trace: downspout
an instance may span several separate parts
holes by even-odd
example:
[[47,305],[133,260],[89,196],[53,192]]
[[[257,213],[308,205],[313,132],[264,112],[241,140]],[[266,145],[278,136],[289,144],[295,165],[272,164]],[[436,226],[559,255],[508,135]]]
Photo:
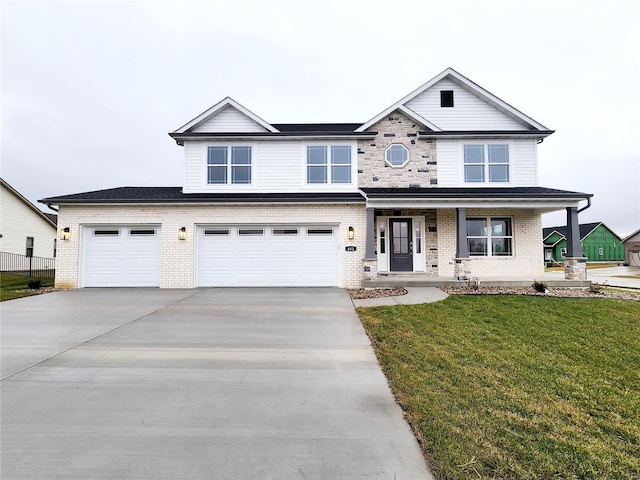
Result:
[[587,205],[577,210],[577,213],[579,213],[591,207],[591,197],[587,197],[586,199],[587,201]]
[[46,204],[48,208],[56,212],[60,211],[59,210],[53,207],[51,203],[48,203]]

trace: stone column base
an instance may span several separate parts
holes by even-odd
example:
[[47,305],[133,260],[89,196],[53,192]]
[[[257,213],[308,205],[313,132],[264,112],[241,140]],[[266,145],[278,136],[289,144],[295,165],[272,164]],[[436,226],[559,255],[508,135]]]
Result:
[[564,259],[564,271],[566,280],[587,280],[587,271],[586,267],[587,263],[587,257],[568,257]]
[[377,258],[370,259],[366,258],[363,261],[363,267],[364,271],[363,278],[365,281],[376,280],[378,272],[377,265],[378,261]]
[[471,263],[469,258],[454,258],[454,277],[458,280],[469,280],[471,277]]

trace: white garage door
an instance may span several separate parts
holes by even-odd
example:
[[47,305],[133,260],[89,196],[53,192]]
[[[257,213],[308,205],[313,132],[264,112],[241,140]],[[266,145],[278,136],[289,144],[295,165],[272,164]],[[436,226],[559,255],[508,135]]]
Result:
[[83,269],[82,286],[87,287],[157,287],[160,283],[160,226],[92,226],[83,228]]
[[311,225],[279,226],[202,226],[198,228],[197,286],[338,286],[338,226],[315,226]]

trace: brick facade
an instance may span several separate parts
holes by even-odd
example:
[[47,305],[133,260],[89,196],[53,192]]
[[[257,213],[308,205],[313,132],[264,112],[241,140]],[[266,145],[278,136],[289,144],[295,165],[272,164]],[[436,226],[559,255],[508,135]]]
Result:
[[[507,216],[513,219],[514,256],[510,257],[470,257],[466,265],[471,277],[498,278],[529,278],[534,279],[544,273],[543,253],[541,248],[542,240],[542,226],[541,215],[529,209],[466,209],[467,218],[478,216]],[[453,278],[455,274],[456,234],[456,209],[440,209],[437,214],[439,264],[439,276]]]
[[[349,288],[361,286],[363,275],[362,256],[365,248],[366,211],[362,205],[272,205],[260,204],[255,205],[178,205],[140,206],[112,206],[104,205],[99,207],[62,205],[59,212],[59,225],[70,227],[71,235],[69,240],[57,242],[59,255],[56,270],[56,288],[76,288],[80,286],[81,250],[81,225],[161,225],[161,259],[160,288],[194,288],[196,259],[195,230],[197,225],[224,224],[228,225],[247,224],[339,224],[338,240],[339,244],[339,286]],[[182,227],[187,227],[187,237],[185,241],[178,240],[178,230]],[[355,235],[353,240],[348,239],[348,226],[354,227]],[[346,246],[355,246],[357,250],[353,252],[344,251]]]

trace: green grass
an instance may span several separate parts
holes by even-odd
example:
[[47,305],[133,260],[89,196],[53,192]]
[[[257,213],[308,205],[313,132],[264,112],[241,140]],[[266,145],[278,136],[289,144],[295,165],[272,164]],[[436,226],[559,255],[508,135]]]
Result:
[[[17,290],[22,290],[29,289],[28,284],[31,279],[27,277],[20,276],[2,273],[0,276],[0,301],[9,300],[34,295],[38,293],[36,290],[32,290],[24,292],[20,292]],[[53,280],[42,280],[42,286],[53,286],[54,282]]]
[[511,296],[451,296],[444,301],[421,305],[366,308],[358,310],[391,386],[420,442],[434,475],[440,479],[480,478],[555,479],[619,479],[640,478],[640,303],[630,301]]

